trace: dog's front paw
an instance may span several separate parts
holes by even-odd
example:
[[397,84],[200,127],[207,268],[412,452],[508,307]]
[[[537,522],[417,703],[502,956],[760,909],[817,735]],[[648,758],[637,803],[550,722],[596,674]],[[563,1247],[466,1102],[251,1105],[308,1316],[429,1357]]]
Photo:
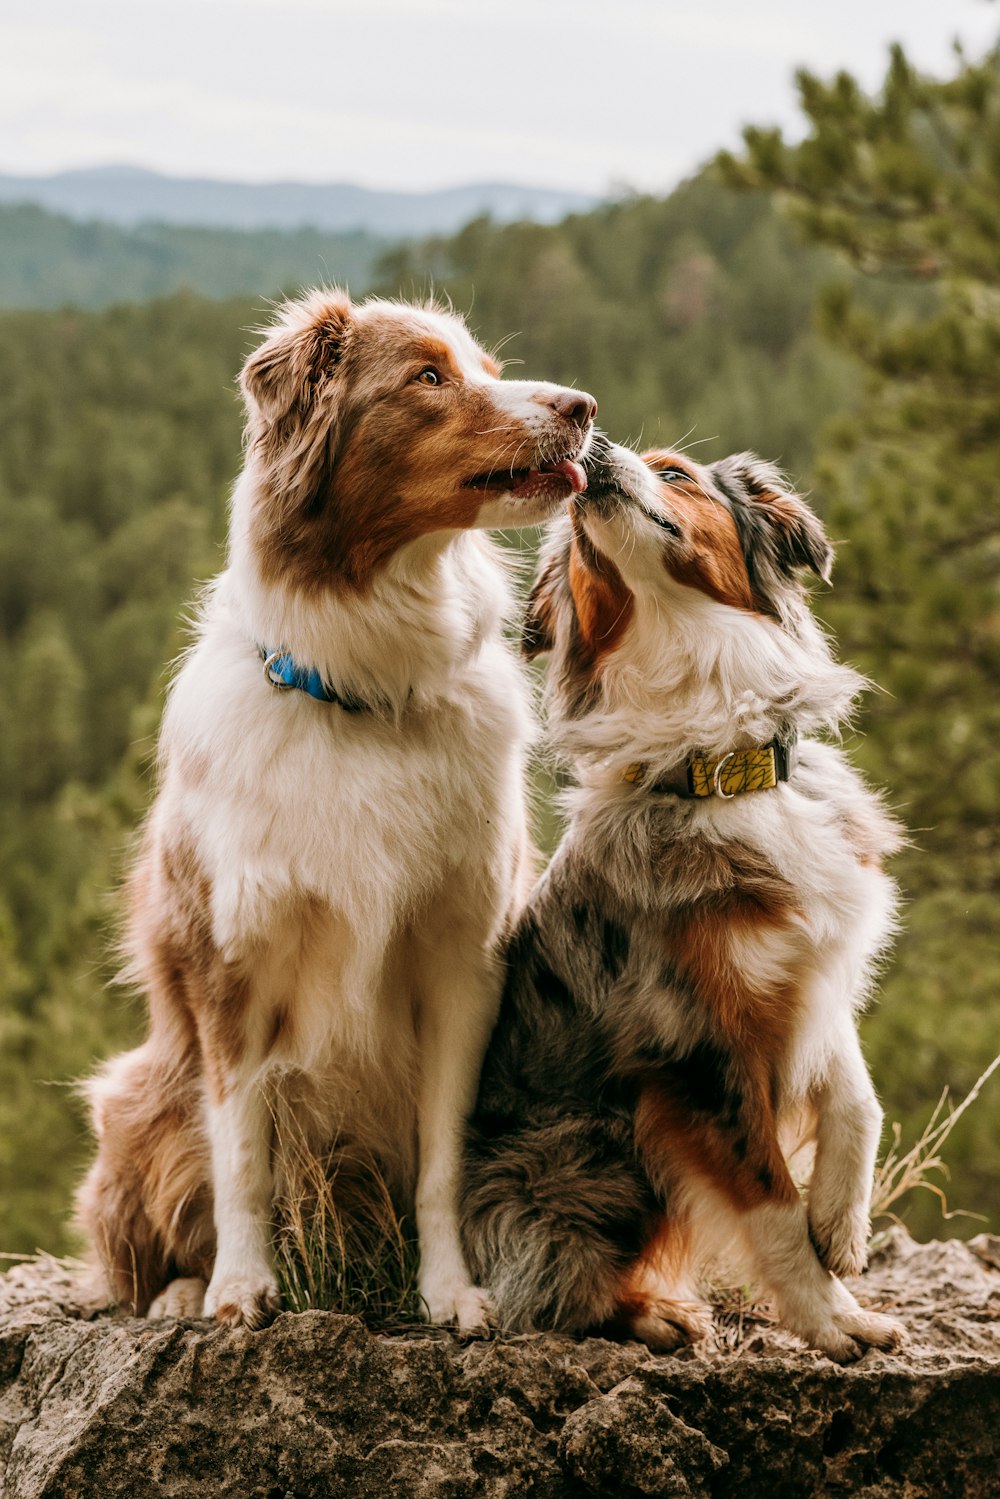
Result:
[[900,1349],[908,1338],[904,1325],[897,1319],[861,1308],[855,1312],[837,1317],[841,1328],[864,1348],[874,1348],[888,1352],[894,1352]]
[[465,1282],[433,1282],[429,1280],[421,1283],[420,1295],[425,1307],[427,1321],[437,1325],[453,1324],[462,1330],[472,1332],[487,1332],[495,1322],[496,1314],[491,1298],[485,1290]]
[[819,1349],[835,1362],[842,1364],[852,1362],[859,1358],[870,1348],[888,1352],[896,1352],[906,1341],[906,1330],[900,1322],[893,1318],[861,1308],[855,1302],[852,1311],[837,1310],[829,1321],[808,1332],[803,1330],[799,1332],[810,1345]]
[[848,1213],[832,1220],[810,1219],[810,1236],[820,1262],[832,1274],[839,1278],[858,1276],[862,1273],[867,1263],[870,1225],[867,1213]]
[[231,1327],[243,1326],[255,1330],[265,1326],[280,1309],[280,1294],[273,1275],[214,1274],[208,1287],[204,1301],[204,1314],[215,1318],[218,1322]]
[[808,1345],[825,1354],[832,1362],[843,1365],[854,1362],[862,1356],[865,1348],[839,1326],[832,1322],[806,1334],[800,1334]]

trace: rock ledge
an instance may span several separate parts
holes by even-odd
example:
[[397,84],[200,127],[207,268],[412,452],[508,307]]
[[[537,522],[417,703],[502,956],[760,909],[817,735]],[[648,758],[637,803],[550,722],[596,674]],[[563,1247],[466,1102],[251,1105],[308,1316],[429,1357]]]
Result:
[[433,1499],[667,1495],[783,1499],[835,1494],[860,1499],[973,1499],[1000,1494],[1000,1238],[917,1245],[898,1229],[889,1237],[856,1288],[865,1301],[892,1309],[909,1327],[910,1343],[899,1356],[870,1352],[853,1367],[838,1368],[765,1323],[720,1337],[718,1348],[654,1358],[640,1345],[530,1335],[466,1342],[434,1328],[398,1335],[372,1334],[356,1319],[318,1312],[282,1316],[260,1333],[222,1331],[204,1323],[158,1323],[87,1314],[71,1274],[52,1261],[21,1265],[0,1279],[0,1497],[15,1499],[317,1499],[321,1496]]

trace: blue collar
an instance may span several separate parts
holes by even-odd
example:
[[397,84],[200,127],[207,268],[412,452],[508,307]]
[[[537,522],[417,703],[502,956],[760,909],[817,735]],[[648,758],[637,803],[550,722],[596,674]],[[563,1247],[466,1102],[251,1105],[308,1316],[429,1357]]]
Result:
[[288,651],[281,649],[269,653],[264,646],[258,646],[258,652],[262,661],[265,678],[271,685],[280,690],[296,689],[305,692],[318,701],[335,703],[349,713],[369,711],[369,704],[357,698],[342,695],[324,680],[317,668],[302,666],[296,663]]

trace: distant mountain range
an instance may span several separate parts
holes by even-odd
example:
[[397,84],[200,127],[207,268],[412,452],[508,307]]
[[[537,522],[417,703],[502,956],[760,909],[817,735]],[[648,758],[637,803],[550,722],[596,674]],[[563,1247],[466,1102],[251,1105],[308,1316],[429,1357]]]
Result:
[[525,219],[551,224],[571,213],[590,211],[600,200],[589,195],[503,183],[483,183],[426,192],[377,191],[346,183],[244,182],[167,176],[144,168],[114,165],[34,177],[0,174],[0,204],[34,204],[78,220],[101,220],[130,228],[145,223],[251,230],[312,228],[334,234],[360,230],[380,238],[406,238],[453,233],[474,217],[488,214],[499,223]]

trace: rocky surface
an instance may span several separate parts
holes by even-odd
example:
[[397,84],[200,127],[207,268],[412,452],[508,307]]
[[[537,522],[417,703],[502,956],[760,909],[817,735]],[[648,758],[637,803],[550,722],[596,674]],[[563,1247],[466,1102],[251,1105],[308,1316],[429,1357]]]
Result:
[[308,1499],[341,1495],[440,1499],[659,1495],[794,1499],[815,1495],[950,1499],[1000,1495],[1000,1240],[983,1234],[969,1246],[953,1241],[919,1246],[896,1230],[856,1288],[863,1299],[903,1316],[911,1341],[898,1356],[873,1353],[846,1369],[804,1351],[771,1325],[733,1311],[720,1319],[717,1346],[656,1358],[638,1345],[534,1335],[465,1342],[439,1329],[375,1335],[354,1319],[319,1312],[282,1316],[260,1333],[223,1331],[204,1323],[154,1323],[87,1313],[72,1273],[54,1262],[22,1264],[0,1279],[0,1494],[5,1499],[146,1499]]

